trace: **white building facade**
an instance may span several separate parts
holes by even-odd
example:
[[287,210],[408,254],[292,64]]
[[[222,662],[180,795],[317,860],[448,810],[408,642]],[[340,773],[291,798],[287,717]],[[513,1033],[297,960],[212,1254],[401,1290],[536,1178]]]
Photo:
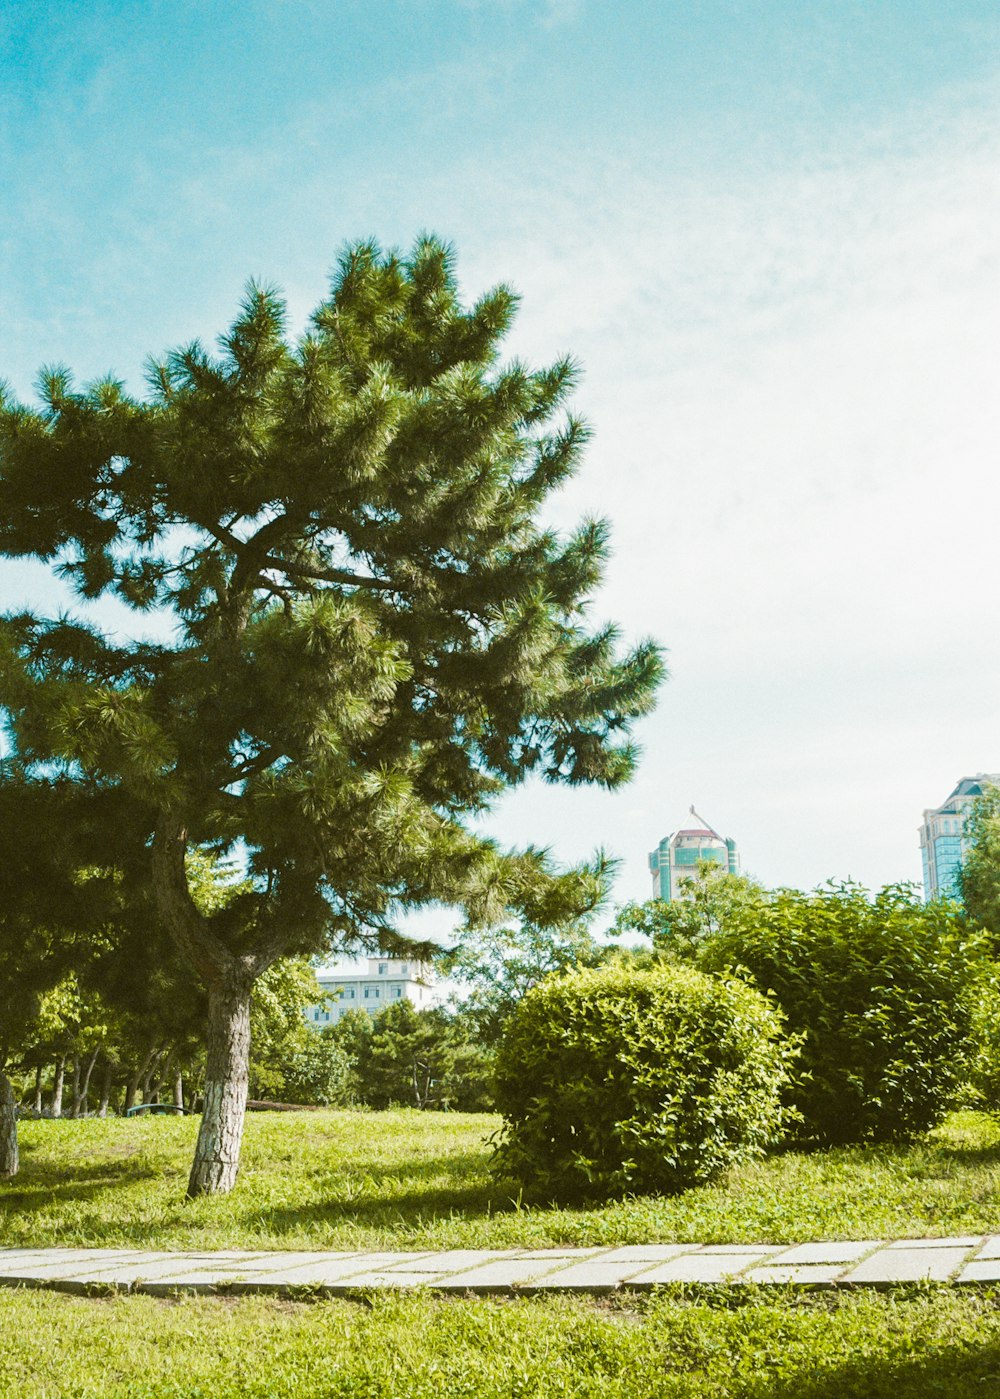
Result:
[[418,1009],[425,1009],[435,1003],[433,970],[429,964],[407,959],[375,957],[365,963],[348,965],[317,973],[317,979],[322,989],[331,999],[325,1004],[309,1007],[306,1012],[307,1022],[319,1028],[336,1023],[348,1010],[362,1010],[373,1016],[386,1006],[400,1000],[407,999]]

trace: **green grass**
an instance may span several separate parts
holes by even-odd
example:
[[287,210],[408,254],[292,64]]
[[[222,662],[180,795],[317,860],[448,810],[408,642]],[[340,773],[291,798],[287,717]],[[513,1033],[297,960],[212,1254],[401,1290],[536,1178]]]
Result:
[[1000,1232],[1000,1125],[982,1114],[958,1113],[925,1139],[911,1146],[779,1155],[733,1172],[723,1182],[670,1198],[638,1198],[591,1209],[519,1208],[513,1185],[490,1181],[486,1138],[498,1123],[490,1116],[401,1112],[379,1114],[332,1112],[296,1115],[253,1115],[248,1122],[241,1178],[232,1196],[184,1203],[183,1196],[197,1122],[157,1118],[22,1123],[22,1174],[0,1187],[0,1245],[152,1246],[177,1248],[258,1247],[267,1249],[500,1247],[671,1241],[793,1242],[814,1238],[930,1236],[952,1233]]
[[298,1304],[259,1300],[188,1299],[171,1303],[143,1297],[97,1301],[29,1291],[0,1294],[0,1396],[22,1399],[83,1399],[88,1396],[280,1399],[284,1396],[344,1399],[712,1399],[974,1399],[1000,1391],[1000,1294],[925,1289],[899,1294],[726,1295],[709,1300],[671,1292],[598,1304],[569,1299],[445,1302],[419,1296],[374,1298],[370,1306],[341,1302]]

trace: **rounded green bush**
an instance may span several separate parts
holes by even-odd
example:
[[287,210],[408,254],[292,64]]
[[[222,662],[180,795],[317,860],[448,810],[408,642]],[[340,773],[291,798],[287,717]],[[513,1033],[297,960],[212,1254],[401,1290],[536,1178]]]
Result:
[[789,1030],[802,1036],[802,1053],[786,1098],[799,1120],[797,1135],[802,1143],[822,1146],[907,1139],[939,1123],[968,1072],[975,990],[985,967],[985,938],[968,926],[958,905],[941,901],[924,904],[911,886],[888,886],[873,897],[857,885],[835,885],[809,894],[782,889],[745,920],[735,919],[707,942],[698,963],[711,973],[737,968],[782,1006]]
[[728,1167],[761,1153],[781,1135],[784,1119],[781,1096],[795,1049],[783,1035],[780,1015],[764,997],[743,983],[712,978],[690,967],[666,966],[643,970],[617,965],[547,979],[525,996],[509,1023],[498,1052],[495,1098],[504,1118],[494,1161],[495,1171],[515,1177],[529,1197],[566,1201],[613,1195],[674,1192],[710,1180]]

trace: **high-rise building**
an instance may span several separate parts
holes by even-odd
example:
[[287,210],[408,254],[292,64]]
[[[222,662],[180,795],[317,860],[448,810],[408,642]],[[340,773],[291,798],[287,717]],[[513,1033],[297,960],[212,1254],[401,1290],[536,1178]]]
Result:
[[976,799],[990,786],[1000,786],[1000,774],[980,773],[972,777],[962,777],[941,807],[924,810],[920,836],[925,900],[941,897],[959,897],[958,876],[969,845],[966,833],[966,823]]
[[678,830],[662,839],[656,849],[649,854],[649,866],[653,881],[653,898],[667,901],[685,896],[679,881],[693,875],[699,862],[706,861],[722,866],[728,873],[739,873],[739,860],[736,843],[732,838],[722,838],[691,806],[690,813],[698,823]]

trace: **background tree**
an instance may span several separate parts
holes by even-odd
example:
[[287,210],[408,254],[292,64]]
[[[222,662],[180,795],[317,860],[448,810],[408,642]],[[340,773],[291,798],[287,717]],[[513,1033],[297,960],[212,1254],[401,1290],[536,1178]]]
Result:
[[[252,985],[275,961],[358,944],[368,929],[386,948],[399,947],[398,913],[433,900],[460,904],[473,924],[499,920],[510,907],[537,921],[544,906],[585,909],[594,892],[587,870],[558,879],[540,851],[504,852],[471,825],[505,789],[534,773],[549,781],[620,785],[634,770],[631,722],[650,709],[663,666],[651,642],[621,654],[613,625],[589,626],[585,612],[606,558],[606,526],[590,520],[565,539],[538,523],[543,501],[573,473],[588,433],[578,418],[561,415],[577,376],[569,359],[537,372],[498,358],[517,298],[501,285],[467,309],[461,304],[449,249],[425,238],[406,260],[365,243],[346,252],[305,336],[289,341],[281,298],[255,284],[216,357],[195,343],[150,366],[148,398],[131,396],[113,379],[77,391],[63,368],[42,373],[39,408],[4,399],[0,412],[0,552],[49,561],[86,601],[111,596],[140,612],[163,612],[162,641],[119,642],[82,620],[7,615],[0,630],[0,695],[18,762],[38,780],[57,763],[71,780],[128,794],[150,844],[158,917],[208,991],[206,1099],[188,1194],[231,1189],[236,1176],[246,1099]],[[192,896],[187,857],[195,847],[242,862],[247,887],[223,908],[206,913]]]
[[961,899],[969,916],[992,934],[995,949],[1000,950],[1000,789],[991,786],[975,801],[965,826],[965,836],[969,844],[959,876]]
[[788,1100],[799,1116],[801,1141],[821,1145],[905,1139],[936,1125],[953,1101],[976,1051],[976,1009],[996,974],[981,930],[969,924],[953,900],[924,904],[913,885],[891,885],[871,894],[860,886],[843,882],[808,892],[779,889],[750,916],[731,920],[702,946],[697,963],[713,974],[730,970],[749,978],[782,1007],[789,1031],[801,1038],[801,1056],[788,1088]]
[[455,1108],[469,1111],[482,1110],[491,1105],[489,1059],[473,1036],[473,1026],[468,1018],[452,1014],[440,1007],[417,1009],[410,1001],[402,999],[385,1007],[374,1018],[371,1036],[358,1063],[359,1101],[378,1110],[399,1105],[420,1108]]
[[752,920],[772,896],[759,882],[748,876],[731,873],[713,862],[700,861],[691,875],[679,880],[682,897],[668,901],[657,899],[624,905],[617,913],[613,929],[618,934],[639,933],[649,938],[654,950],[661,955],[689,960],[697,957],[699,950],[718,934]]
[[13,1176],[18,1168],[15,1088],[7,1069],[37,1048],[40,1035],[60,1036],[63,1062],[79,1040],[78,1003],[72,972],[96,956],[112,934],[110,912],[114,904],[112,877],[94,868],[102,824],[111,811],[82,806],[74,785],[42,777],[29,781],[15,762],[0,763],[0,1176]]
[[[316,1032],[304,1019],[307,1007],[324,1003],[324,994],[311,967],[303,960],[284,959],[273,964],[255,984],[251,1007],[251,1026],[250,1093],[253,1098],[292,1101],[286,1092],[287,1075],[311,1048]],[[306,1098],[307,1103],[318,1100]]]
[[454,1001],[473,1024],[475,1037],[484,1047],[497,1044],[509,1016],[526,993],[547,976],[580,967],[592,967],[607,959],[610,949],[598,941],[591,929],[592,914],[547,926],[525,919],[492,927],[465,930],[461,941],[442,959],[441,970],[463,984]]

